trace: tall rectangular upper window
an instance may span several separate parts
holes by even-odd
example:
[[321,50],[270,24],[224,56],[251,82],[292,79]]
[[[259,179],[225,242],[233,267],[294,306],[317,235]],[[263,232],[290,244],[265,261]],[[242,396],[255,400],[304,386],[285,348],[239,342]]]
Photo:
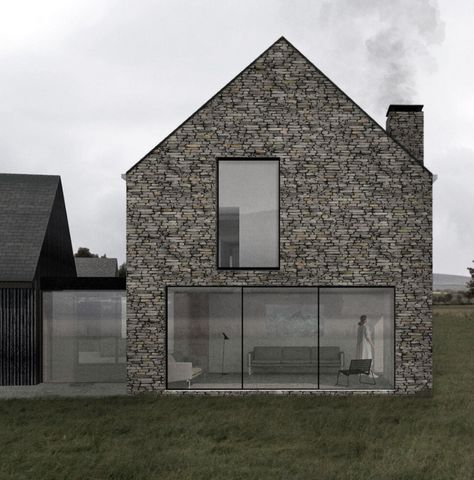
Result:
[[217,162],[218,172],[218,268],[241,268],[245,269],[262,268],[279,268],[279,161],[271,159],[259,160],[232,160],[222,159]]

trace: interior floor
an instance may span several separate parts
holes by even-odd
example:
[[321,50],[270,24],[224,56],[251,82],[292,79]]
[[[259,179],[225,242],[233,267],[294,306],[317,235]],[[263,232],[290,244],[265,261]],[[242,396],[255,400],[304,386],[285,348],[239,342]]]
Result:
[[[312,374],[253,374],[250,376],[244,373],[243,380],[243,385],[244,389],[257,389],[261,390],[270,389],[292,389],[296,390],[305,389],[318,389],[318,380],[316,375]],[[336,386],[337,372],[333,374],[320,374],[320,382],[319,389],[330,390],[345,389],[355,390],[359,389],[370,390],[384,390],[393,388],[390,382],[382,376],[376,376],[375,381],[375,385],[371,384],[372,378],[365,375],[361,375],[361,379],[363,383],[359,382],[359,375],[351,375],[349,379],[349,386],[347,386],[347,377],[340,375],[339,382]],[[193,380],[190,389],[242,389],[242,377],[240,373],[228,373],[223,375],[219,373],[204,373]],[[188,389],[188,382],[174,382],[168,384],[168,389]]]

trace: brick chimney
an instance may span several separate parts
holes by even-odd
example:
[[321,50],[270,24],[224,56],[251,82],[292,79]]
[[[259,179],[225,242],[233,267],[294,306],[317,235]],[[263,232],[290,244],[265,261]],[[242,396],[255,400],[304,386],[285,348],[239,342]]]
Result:
[[423,105],[395,105],[391,104],[387,111],[386,131],[390,135],[402,145],[422,164],[424,163],[424,151],[423,146],[424,130]]

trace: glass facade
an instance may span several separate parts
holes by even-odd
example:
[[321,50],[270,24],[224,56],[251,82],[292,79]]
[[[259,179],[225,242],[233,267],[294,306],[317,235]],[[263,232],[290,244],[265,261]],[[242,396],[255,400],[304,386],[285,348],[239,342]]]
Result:
[[[345,288],[307,287],[169,287],[168,292],[168,339],[167,386],[171,389],[240,389],[394,389],[394,289],[390,287]],[[361,365],[368,367],[361,372]]]
[[[320,326],[319,333],[321,350],[331,346],[338,346],[343,355],[343,369],[349,369],[352,361],[361,359],[370,360],[370,374],[361,376],[361,381],[374,382],[377,388],[394,389],[394,291],[390,288],[320,288]],[[323,360],[321,357],[320,382],[320,388],[330,388],[334,383],[334,370],[327,366],[323,367]],[[352,374],[348,376],[342,375],[340,379],[341,388],[347,384],[351,387],[360,387],[358,375]]]
[[94,291],[77,290],[75,291],[61,291],[43,292],[43,382],[126,382],[126,292],[98,290]]
[[242,368],[241,353],[242,328],[241,321],[241,288],[226,288],[188,287],[186,288],[169,288],[167,310],[168,311],[167,380],[169,387],[184,388],[192,382],[194,388],[232,389],[241,387]]
[[279,268],[279,160],[218,160],[218,268]]

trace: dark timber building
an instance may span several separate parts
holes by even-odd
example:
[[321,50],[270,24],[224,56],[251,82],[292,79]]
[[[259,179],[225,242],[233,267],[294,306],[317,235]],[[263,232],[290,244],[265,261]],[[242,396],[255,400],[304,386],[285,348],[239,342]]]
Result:
[[76,265],[73,253],[60,176],[0,174],[0,385],[31,385],[43,382],[125,382],[125,280],[116,277],[117,259],[77,259],[80,276],[76,275]]
[[42,321],[40,280],[45,277],[76,277],[76,272],[60,176],[0,174],[0,385],[13,385],[36,384],[42,380],[41,363],[42,346],[41,341]]

